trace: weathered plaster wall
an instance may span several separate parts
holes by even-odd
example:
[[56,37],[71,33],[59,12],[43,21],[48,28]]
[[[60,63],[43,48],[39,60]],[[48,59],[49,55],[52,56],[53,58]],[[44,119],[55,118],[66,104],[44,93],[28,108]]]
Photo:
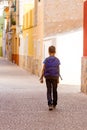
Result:
[[79,28],[80,27],[82,27],[83,21],[82,23],[83,15],[83,0],[53,0],[55,1],[49,0],[44,0],[44,21],[45,19],[44,24],[45,34],[44,34],[45,36],[54,35],[58,33],[60,33],[68,31]]

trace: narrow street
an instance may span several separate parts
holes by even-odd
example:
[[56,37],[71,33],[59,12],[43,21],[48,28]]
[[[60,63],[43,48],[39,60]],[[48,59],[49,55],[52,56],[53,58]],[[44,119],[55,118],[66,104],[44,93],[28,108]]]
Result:
[[59,99],[57,107],[55,110],[51,111],[48,110],[46,95],[46,91],[45,82],[42,84],[40,84],[39,79],[39,77],[30,74],[30,73],[14,64],[13,64],[7,60],[2,58],[0,58],[0,130],[87,130],[87,95],[84,94],[80,92],[80,86],[67,85],[63,85],[59,84],[58,91],[59,96],[58,94]]

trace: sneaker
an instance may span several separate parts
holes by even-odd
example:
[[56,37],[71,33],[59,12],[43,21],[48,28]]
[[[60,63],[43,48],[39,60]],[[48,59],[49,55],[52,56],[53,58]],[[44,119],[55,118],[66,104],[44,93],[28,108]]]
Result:
[[49,107],[50,112],[52,109],[53,111],[53,106],[51,104]]

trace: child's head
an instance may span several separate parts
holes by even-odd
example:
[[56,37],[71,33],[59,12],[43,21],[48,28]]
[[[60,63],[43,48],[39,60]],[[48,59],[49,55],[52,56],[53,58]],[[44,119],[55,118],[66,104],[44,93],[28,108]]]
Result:
[[56,52],[55,46],[50,46],[48,50],[49,50],[49,54],[55,54]]

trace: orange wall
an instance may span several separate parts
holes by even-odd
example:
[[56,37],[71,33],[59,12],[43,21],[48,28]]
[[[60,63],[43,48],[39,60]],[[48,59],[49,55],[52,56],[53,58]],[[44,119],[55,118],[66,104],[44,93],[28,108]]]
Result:
[[85,1],[84,4],[84,23],[83,21],[84,32],[83,30],[84,34],[83,33],[84,37],[83,35],[84,42],[83,49],[83,56],[87,56],[87,1]]

